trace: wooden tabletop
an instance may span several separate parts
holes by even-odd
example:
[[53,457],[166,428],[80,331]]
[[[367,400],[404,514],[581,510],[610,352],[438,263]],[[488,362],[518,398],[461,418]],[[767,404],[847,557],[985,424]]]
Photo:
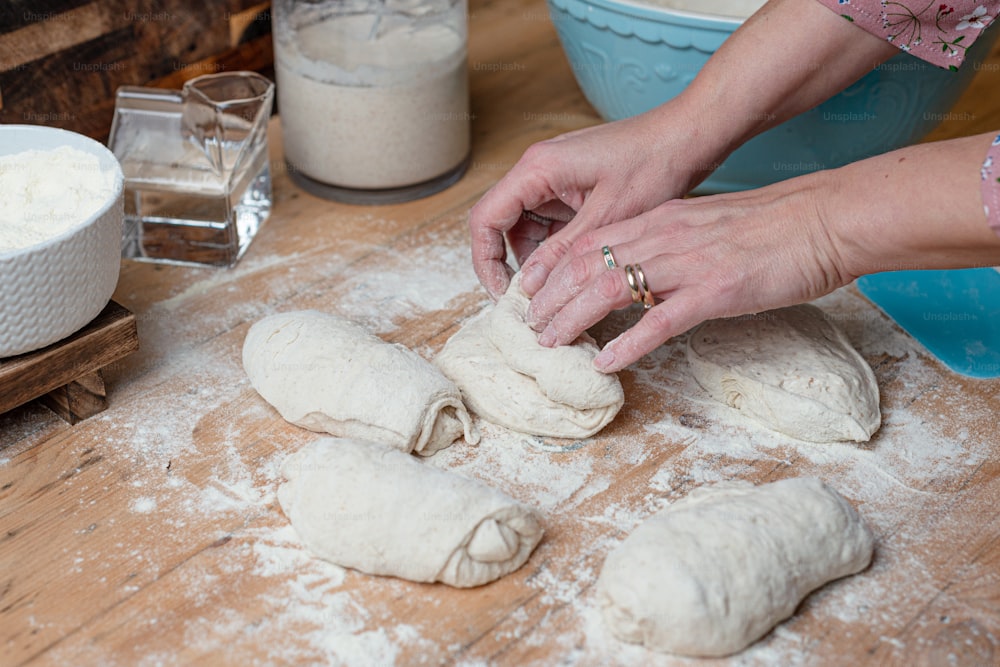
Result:
[[[465,217],[469,208],[534,141],[599,121],[577,88],[541,1],[472,2],[470,48],[474,141],[471,170],[457,185],[435,196],[403,205],[365,208],[326,202],[299,191],[282,172],[280,127],[270,127],[276,203],[272,217],[238,266],[228,271],[125,262],[115,299],[137,315],[141,349],[106,370],[109,410],[71,427],[34,403],[0,417],[0,664],[177,664],[408,664],[993,665],[1000,660],[1000,382],[967,380],[944,369],[850,287],[820,301],[875,369],[882,397],[883,428],[865,445],[808,445],[746,425],[707,399],[689,376],[681,336],[620,374],[628,401],[617,419],[601,435],[580,443],[543,442],[486,425],[479,447],[458,443],[433,458],[433,464],[481,479],[539,508],[547,535],[523,569],[491,585],[466,591],[361,575],[312,558],[299,544],[275,498],[283,458],[316,436],[284,422],[251,388],[239,363],[242,341],[250,324],[270,313],[311,307],[351,316],[382,336],[431,358],[461,323],[488,302],[471,271]],[[645,517],[700,485],[733,478],[759,482],[818,474],[851,500],[872,526],[879,542],[872,566],[860,575],[829,585],[808,598],[793,617],[739,657],[694,663],[619,643],[608,634],[594,605],[593,587],[605,555]],[[1000,50],[995,52],[934,138],[1000,128]],[[594,333],[605,342],[638,315],[624,310],[599,325]]]

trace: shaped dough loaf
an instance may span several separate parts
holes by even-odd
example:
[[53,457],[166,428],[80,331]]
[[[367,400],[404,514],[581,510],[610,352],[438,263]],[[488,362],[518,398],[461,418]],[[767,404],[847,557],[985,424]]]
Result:
[[864,569],[870,561],[874,538],[851,506],[839,494],[816,478],[793,478],[758,487],[750,485],[720,485],[696,491],[645,521],[607,558],[597,584],[598,603],[602,606],[606,623],[618,638],[662,651],[691,656],[723,656],[742,650],[792,614],[805,595],[827,582]]
[[543,536],[539,520],[533,509],[480,482],[439,469],[386,445],[356,440],[324,438],[311,443],[287,459],[282,469],[287,481],[278,490],[279,503],[303,542],[317,555],[339,565],[378,575],[389,575],[421,582],[441,582],[461,588],[485,584],[520,568]]
[[520,277],[517,273],[506,293],[496,304],[471,320],[450,339],[434,361],[442,371],[458,385],[469,408],[487,420],[527,434],[567,438],[589,437],[611,422],[624,403],[624,394],[617,376],[596,371],[591,363],[599,350],[594,341],[585,335],[570,345],[548,348],[539,345],[536,333],[524,322],[529,300],[520,288]]
[[463,435],[473,445],[479,439],[457,387],[429,362],[402,346],[386,343],[357,324],[338,316],[314,311],[300,311],[269,316],[254,324],[247,334],[243,349],[243,364],[253,386],[287,421],[314,431],[384,442],[404,451],[427,455],[446,447]]
[[737,409],[747,416],[775,430],[800,439],[815,442],[846,441],[867,441],[880,426],[879,393],[873,372],[840,330],[825,318],[822,310],[810,305],[801,305],[766,312],[752,318],[735,318],[709,321],[694,330],[689,337],[687,357],[695,379],[714,399]]

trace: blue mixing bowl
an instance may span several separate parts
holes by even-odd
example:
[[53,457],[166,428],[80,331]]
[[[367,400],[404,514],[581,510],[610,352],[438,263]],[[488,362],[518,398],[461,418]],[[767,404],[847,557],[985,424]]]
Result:
[[[809,172],[836,167],[917,142],[943,120],[974,74],[974,64],[987,56],[998,30],[991,27],[968,51],[966,64],[956,72],[944,70],[904,53],[894,56],[844,91],[816,107],[752,139],[733,153],[695,192],[702,193],[733,191],[757,187]],[[688,12],[618,0],[547,0],[551,17],[576,79],[588,100],[605,120],[614,120],[642,113],[676,96],[687,86],[710,56],[741,23],[742,19]]]

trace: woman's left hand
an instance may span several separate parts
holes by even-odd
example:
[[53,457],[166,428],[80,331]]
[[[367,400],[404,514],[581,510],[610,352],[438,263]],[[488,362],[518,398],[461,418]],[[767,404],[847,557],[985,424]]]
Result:
[[[532,300],[527,321],[539,331],[542,345],[566,345],[613,310],[629,306],[635,300],[624,267],[639,265],[649,288],[659,303],[647,310],[635,325],[608,344],[595,361],[596,368],[611,373],[631,364],[667,340],[706,319],[760,311],[813,299],[851,281],[838,259],[838,249],[825,228],[825,222],[817,216],[812,190],[805,177],[795,188],[783,184],[748,192],[667,202],[641,215],[589,232],[574,242],[568,253],[573,259],[556,268]],[[610,271],[601,248],[607,245],[618,267]]]
[[[666,202],[638,216],[591,230],[576,239],[531,301],[527,319],[544,346],[567,344],[611,312],[635,301],[624,267],[640,265],[647,284],[658,302],[636,324],[609,343],[593,362],[600,371],[614,372],[626,367],[669,339],[708,319],[754,313],[816,299],[866,273],[904,269],[937,269],[1000,265],[1000,238],[988,227],[980,193],[979,167],[994,134],[988,134],[909,147],[839,168],[798,177],[756,190]],[[607,245],[618,267],[610,271],[601,249]]]

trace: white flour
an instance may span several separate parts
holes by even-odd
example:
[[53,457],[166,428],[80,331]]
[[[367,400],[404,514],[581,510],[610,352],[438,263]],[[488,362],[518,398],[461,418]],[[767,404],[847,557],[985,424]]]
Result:
[[102,171],[97,157],[84,151],[66,146],[51,150],[31,150],[0,157],[0,253],[32,246],[54,237],[83,222],[97,212],[113,195],[116,175],[111,171]]

